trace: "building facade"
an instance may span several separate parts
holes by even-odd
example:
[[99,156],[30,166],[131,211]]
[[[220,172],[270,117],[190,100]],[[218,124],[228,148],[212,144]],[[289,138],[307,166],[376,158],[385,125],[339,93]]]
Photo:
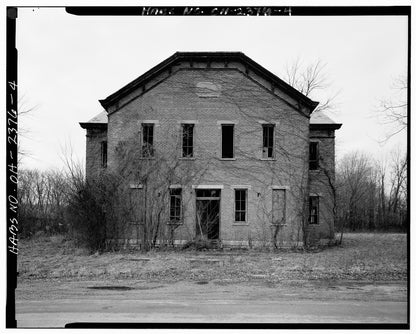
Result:
[[86,161],[87,180],[97,180],[105,174],[115,177],[118,187],[116,213],[106,224],[112,224],[110,237],[131,243],[180,244],[200,238],[226,246],[271,246],[282,247],[332,239],[334,235],[334,152],[335,130],[342,126],[321,113],[313,113],[318,103],[311,100],[240,52],[178,52],[99,103],[106,109],[88,122],[80,123],[87,132]]

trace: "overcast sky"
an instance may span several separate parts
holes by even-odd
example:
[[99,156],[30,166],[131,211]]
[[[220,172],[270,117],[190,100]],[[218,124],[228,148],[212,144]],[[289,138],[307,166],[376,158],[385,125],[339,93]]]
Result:
[[187,16],[165,17],[97,17],[75,16],[66,13],[64,8],[19,8],[17,23],[18,70],[19,94],[25,108],[36,106],[36,110],[19,120],[19,126],[28,131],[22,142],[23,148],[31,154],[23,160],[23,167],[46,169],[51,168],[62,168],[62,147],[71,145],[77,158],[85,162],[85,130],[81,129],[78,122],[87,121],[103,110],[98,101],[106,97],[162,61],[177,51],[241,51],[267,69],[283,79],[286,67],[297,59],[306,65],[319,60],[326,64],[325,71],[331,84],[327,91],[312,97],[316,100],[338,92],[335,111],[330,116],[344,125],[337,132],[337,156],[341,157],[350,151],[359,150],[369,153],[378,158],[397,146],[406,149],[406,134],[396,136],[383,146],[378,143],[391,130],[385,125],[380,124],[376,112],[380,99],[395,98],[396,91],[392,87],[393,78],[407,73],[407,16],[309,17],[193,17]]

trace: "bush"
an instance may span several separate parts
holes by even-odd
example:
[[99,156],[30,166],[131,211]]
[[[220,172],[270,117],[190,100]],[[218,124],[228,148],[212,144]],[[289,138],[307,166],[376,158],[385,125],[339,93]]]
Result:
[[200,251],[201,250],[208,250],[217,248],[217,245],[211,241],[207,239],[201,238],[197,238],[197,239],[190,241],[189,241],[182,246],[182,249],[196,250]]
[[74,238],[80,245],[88,247],[91,251],[103,249],[105,246],[105,211],[103,205],[100,200],[100,196],[97,194],[96,187],[85,181],[83,184],[79,184],[75,193],[69,198],[68,213],[67,218],[72,228],[72,233]]

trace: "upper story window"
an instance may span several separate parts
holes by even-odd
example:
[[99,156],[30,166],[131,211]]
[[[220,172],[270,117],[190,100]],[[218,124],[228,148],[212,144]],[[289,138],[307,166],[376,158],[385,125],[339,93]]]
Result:
[[318,142],[310,142],[309,149],[309,168],[310,170],[314,170],[318,169],[319,165],[319,159]]
[[312,224],[318,224],[319,222],[319,197],[317,196],[310,196],[309,199],[309,223]]
[[152,123],[142,123],[142,157],[154,157],[154,124]]
[[224,158],[234,158],[234,124],[222,124],[221,128],[222,130],[222,153],[221,157]]
[[101,165],[103,168],[107,167],[107,141],[102,141],[101,144]]
[[194,124],[182,124],[182,157],[189,158],[193,157],[194,156],[193,147]]
[[275,125],[273,124],[265,124],[261,127],[263,127],[263,143],[262,158],[273,158],[274,154],[274,131]]

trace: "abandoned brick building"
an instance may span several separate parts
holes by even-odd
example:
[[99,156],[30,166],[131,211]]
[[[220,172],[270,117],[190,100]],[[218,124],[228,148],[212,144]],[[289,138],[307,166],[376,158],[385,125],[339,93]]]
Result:
[[118,191],[114,196],[124,196],[124,200],[119,202],[117,214],[111,218],[113,225],[109,237],[141,245],[145,242],[179,244],[199,238],[215,241],[224,246],[250,246],[263,245],[288,246],[316,240],[330,241],[334,235],[334,205],[333,184],[335,175],[334,168],[335,130],[342,127],[321,112],[312,113],[319,103],[311,100],[245,55],[239,52],[178,52],[100,102],[105,110],[89,121],[79,125],[87,131],[86,158],[86,180],[98,180],[104,173],[117,177]]

